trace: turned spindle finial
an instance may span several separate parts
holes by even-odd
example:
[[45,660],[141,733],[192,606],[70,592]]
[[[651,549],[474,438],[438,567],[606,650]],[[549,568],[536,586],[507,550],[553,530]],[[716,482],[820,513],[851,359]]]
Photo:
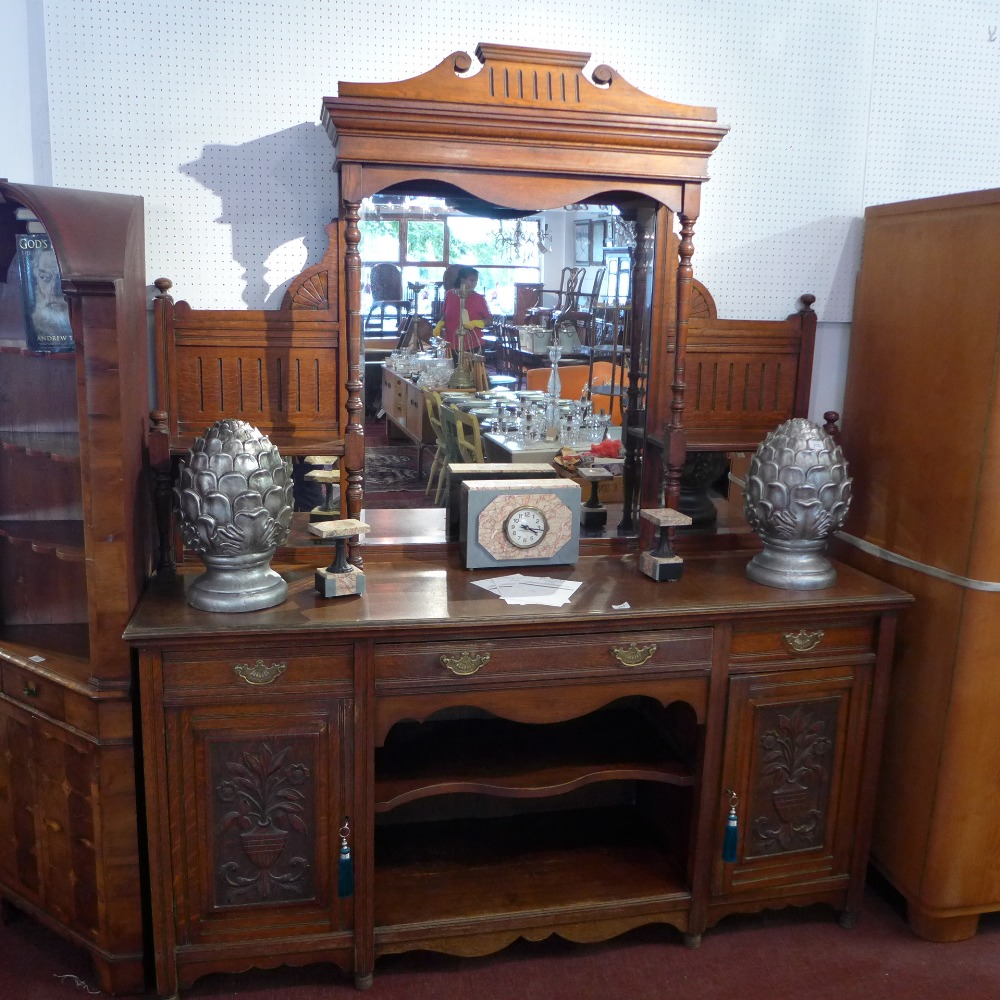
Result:
[[153,283],[158,291],[160,296],[167,297],[170,289],[171,289],[173,284],[171,280],[163,277],[156,279]]
[[839,443],[839,437],[840,431],[837,423],[840,418],[840,414],[836,411],[830,410],[823,413],[825,423],[822,429]]
[[802,312],[810,312],[812,306],[816,300],[815,294],[805,293],[800,296],[800,301],[803,305]]

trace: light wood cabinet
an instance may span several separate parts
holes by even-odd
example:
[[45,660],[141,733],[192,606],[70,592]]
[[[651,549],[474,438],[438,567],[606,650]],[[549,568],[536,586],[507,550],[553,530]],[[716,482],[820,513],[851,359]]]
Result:
[[[148,414],[142,200],[132,197],[0,183],[0,758],[0,896],[91,951],[101,988],[108,992],[139,992],[144,984],[138,817],[134,768],[130,651],[120,638],[149,570],[147,481],[144,471],[144,441]],[[62,354],[28,350],[13,239],[33,215],[51,238],[69,308],[73,348]]]
[[[290,597],[281,607],[241,615],[236,639],[231,616],[200,613],[185,605],[183,580],[158,584],[144,597],[125,634],[139,648],[158,990],[165,997],[205,972],[285,962],[334,961],[368,987],[379,956],[421,948],[459,955],[486,955],[521,937],[598,941],[650,922],[670,925],[694,947],[706,929],[727,914],[791,904],[828,903],[850,924],[860,908],[894,620],[908,596],[846,567],[829,591],[785,592],[755,585],[744,576],[749,553],[690,559],[682,583],[666,587],[638,574],[632,560],[586,555],[566,576],[582,584],[570,605],[561,609],[508,606],[473,584],[476,575],[439,556],[366,559],[367,589],[363,598],[323,601],[314,593],[311,569],[289,571]],[[275,760],[312,776],[295,787],[309,802],[293,849],[291,834],[270,871],[283,878],[298,857],[309,867],[308,893],[279,885],[266,897],[244,847],[225,832],[227,781],[240,760]],[[333,903],[339,824],[350,815],[356,893]],[[720,861],[731,786],[740,794],[741,840],[736,864]],[[775,780],[777,745],[787,746],[787,780]],[[255,686],[239,680],[240,666],[266,681]]]
[[996,376],[1000,347],[1000,189],[872,207],[866,211],[862,266],[858,282],[844,407],[842,442],[857,487],[838,556],[914,594],[917,603],[902,619],[898,654],[891,687],[884,758],[873,841],[873,861],[907,900],[910,925],[920,936],[939,941],[959,940],[975,933],[980,913],[1000,910],[1000,870],[996,863],[1000,807],[996,787],[1000,750],[995,721],[1000,704],[1000,667],[997,590],[1000,586],[1000,539],[996,514],[1000,449]]

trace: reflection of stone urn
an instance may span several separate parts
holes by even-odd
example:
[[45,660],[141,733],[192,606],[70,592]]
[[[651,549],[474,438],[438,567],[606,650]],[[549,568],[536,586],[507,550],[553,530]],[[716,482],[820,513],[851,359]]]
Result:
[[827,535],[843,526],[850,505],[851,481],[841,448],[821,427],[803,418],[792,418],[767,435],[751,460],[745,487],[744,512],[749,525],[764,543],[763,551],[755,555],[747,567],[747,576],[758,583],[788,589],[816,589],[831,586],[836,578],[835,570],[825,555]]
[[692,527],[709,527],[717,521],[717,510],[709,494],[709,489],[725,473],[729,460],[726,452],[688,451],[681,475],[679,504],[678,510],[692,518]]
[[287,539],[293,512],[291,465],[259,430],[244,421],[225,419],[215,422],[188,452],[187,462],[181,462],[179,482],[174,491],[180,513],[183,540],[205,563],[207,571],[194,582],[187,597],[192,606],[205,610],[231,612],[255,610],[282,603],[287,594],[287,583],[269,567],[276,547]]

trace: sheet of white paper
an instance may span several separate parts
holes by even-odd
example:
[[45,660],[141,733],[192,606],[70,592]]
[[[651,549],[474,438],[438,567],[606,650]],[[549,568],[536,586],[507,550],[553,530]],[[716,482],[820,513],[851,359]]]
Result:
[[552,606],[561,606],[568,602],[579,587],[579,582],[561,580],[550,578],[529,577],[522,574],[512,574],[508,576],[472,581],[474,584],[495,594],[510,604],[524,605],[529,604]]

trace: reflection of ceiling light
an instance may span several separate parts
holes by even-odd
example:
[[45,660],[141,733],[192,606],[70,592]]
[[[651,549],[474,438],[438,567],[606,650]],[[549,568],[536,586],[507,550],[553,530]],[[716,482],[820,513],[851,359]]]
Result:
[[494,234],[494,245],[496,250],[507,254],[511,257],[519,256],[522,249],[533,243],[542,254],[547,253],[551,250],[552,238],[547,225],[543,227],[537,224],[537,235],[531,231],[532,227],[525,227],[519,218],[510,227],[501,220]]

